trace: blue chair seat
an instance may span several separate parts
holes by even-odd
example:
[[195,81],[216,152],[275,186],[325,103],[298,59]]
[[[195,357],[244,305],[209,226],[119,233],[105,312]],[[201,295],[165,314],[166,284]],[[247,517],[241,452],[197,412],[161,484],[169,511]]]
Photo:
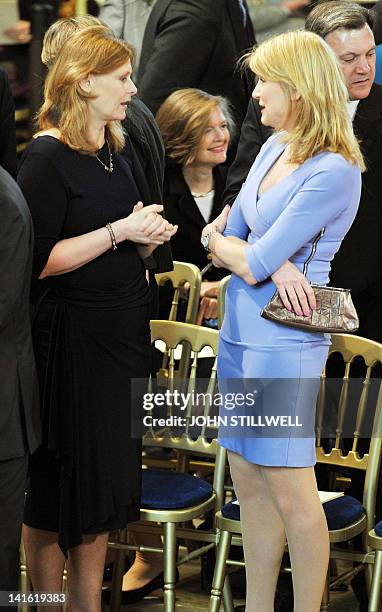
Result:
[[374,531],[375,529],[375,532],[378,537],[382,537],[382,521],[379,521],[375,526]]
[[348,495],[343,495],[343,496],[325,503],[323,505],[328,525],[329,530],[336,530],[349,526],[361,518],[365,511],[360,501]]
[[162,510],[180,509],[196,505],[206,501],[211,495],[213,491],[212,485],[199,478],[188,474],[179,473],[166,470],[152,469],[146,469],[142,471],[142,492],[141,507],[149,509]]
[[[361,502],[351,496],[345,495],[325,503],[323,505],[328,525],[329,530],[334,530],[343,528],[348,526],[360,519],[365,512]],[[235,520],[240,520],[240,506],[231,502],[223,506],[221,511],[223,516],[228,519]],[[379,524],[382,536],[382,521]]]
[[239,521],[240,519],[240,508],[239,504],[234,504],[233,502],[229,502],[222,507],[221,512],[224,518],[230,519],[231,520],[235,520]]

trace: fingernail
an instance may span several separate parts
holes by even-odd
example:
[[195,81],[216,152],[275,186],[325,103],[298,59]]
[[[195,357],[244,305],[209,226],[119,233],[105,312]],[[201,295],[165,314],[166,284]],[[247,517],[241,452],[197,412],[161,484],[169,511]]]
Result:
[[310,315],[310,311],[304,311],[304,316],[309,317]]
[[293,310],[292,309],[291,307],[287,307],[287,309],[289,312]]

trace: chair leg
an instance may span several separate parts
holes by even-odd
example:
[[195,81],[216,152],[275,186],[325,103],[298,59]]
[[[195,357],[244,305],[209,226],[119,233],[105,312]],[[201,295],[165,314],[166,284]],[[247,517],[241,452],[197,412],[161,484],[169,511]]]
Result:
[[164,531],[164,541],[163,545],[164,555],[164,612],[175,612],[175,593],[176,571],[176,534],[175,523],[164,523],[163,527]]
[[324,590],[323,594],[320,608],[320,612],[325,612],[329,610],[330,601],[329,584],[329,569],[326,578]]
[[[209,612],[219,612],[222,595],[222,592],[225,579],[226,569],[226,561],[228,559],[232,535],[227,531],[221,531],[217,548],[215,569],[213,577]],[[228,595],[228,587],[226,587],[226,594]],[[232,598],[231,600],[231,610],[232,608]],[[225,603],[229,604],[225,600]],[[228,606],[228,612],[230,611]]]
[[375,557],[373,573],[369,601],[368,612],[379,612],[381,604],[381,598],[382,562],[382,551],[378,550],[375,553]]
[[226,574],[223,590],[223,604],[224,612],[234,612],[234,604],[232,594],[231,587],[228,574]]

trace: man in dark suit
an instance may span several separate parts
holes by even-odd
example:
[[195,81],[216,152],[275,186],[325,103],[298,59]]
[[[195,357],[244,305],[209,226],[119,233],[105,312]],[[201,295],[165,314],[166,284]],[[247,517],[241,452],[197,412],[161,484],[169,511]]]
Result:
[[145,31],[138,76],[139,95],[155,115],[161,104],[172,91],[186,87],[197,87],[210,93],[225,96],[231,102],[237,127],[241,127],[253,87],[251,76],[237,66],[237,62],[245,52],[255,44],[254,32],[245,0],[157,0],[151,13]]
[[32,254],[32,223],[27,204],[18,186],[9,174],[0,166],[0,371],[0,388],[1,394],[0,417],[0,590],[17,590],[19,566],[18,555],[24,500],[27,463],[27,456],[38,447],[40,440],[40,418],[38,402],[37,382],[30,330],[29,297]]
[[[305,28],[322,36],[332,48],[339,60],[349,93],[349,112],[353,117],[353,126],[365,158],[367,169],[362,176],[362,191],[359,209],[355,222],[343,242],[332,263],[331,282],[334,286],[349,287],[360,318],[359,334],[382,343],[382,209],[380,202],[382,187],[382,86],[373,84],[375,71],[375,44],[371,28],[373,24],[370,12],[361,6],[346,1],[321,3],[308,15]],[[225,203],[232,203],[240,189],[258,152],[271,133],[271,129],[262,125],[260,109],[257,101],[251,100],[241,134],[237,155],[228,175]]]

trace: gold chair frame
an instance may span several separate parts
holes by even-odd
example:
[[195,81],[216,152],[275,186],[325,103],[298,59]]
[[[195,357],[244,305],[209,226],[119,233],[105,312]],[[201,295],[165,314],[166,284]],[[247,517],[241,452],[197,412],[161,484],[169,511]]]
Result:
[[[213,491],[209,498],[195,506],[172,510],[141,509],[141,521],[153,523],[150,527],[136,523],[128,527],[130,531],[136,533],[143,532],[164,535],[164,546],[160,548],[133,545],[121,541],[108,543],[110,547],[117,550],[112,587],[111,612],[119,611],[124,563],[124,551],[135,550],[164,553],[164,612],[175,612],[176,549],[176,538],[181,537],[190,540],[202,542],[202,546],[188,554],[177,564],[179,565],[197,557],[216,546],[218,535],[215,527],[209,531],[198,531],[192,528],[187,528],[181,525],[200,516],[211,510],[215,512],[223,505],[226,464],[226,450],[220,447],[216,439],[205,438],[206,430],[202,428],[202,435],[196,439],[190,438],[187,427],[185,434],[176,438],[164,431],[158,436],[152,431],[145,435],[143,445],[164,446],[189,454],[206,455],[216,460],[213,481]],[[151,325],[152,342],[158,339],[164,340],[169,351],[168,380],[168,388],[173,389],[175,378],[175,366],[174,351],[179,344],[186,341],[191,347],[191,358],[192,362],[187,390],[190,394],[195,388],[198,353],[206,346],[210,346],[215,356],[215,364],[213,368],[206,393],[214,391],[216,379],[216,359],[218,344],[218,332],[211,329],[179,322],[152,320]],[[231,600],[228,581],[224,593],[225,600]],[[185,416],[190,418],[192,406],[187,409]],[[207,408],[203,415],[209,414]]]
[[[329,531],[331,547],[330,559],[339,559],[356,562],[361,564],[335,579],[330,585],[333,586],[356,575],[361,569],[366,569],[369,586],[371,581],[371,566],[374,562],[374,554],[371,550],[371,546],[380,547],[381,555],[375,556],[378,567],[382,573],[382,538],[377,538],[367,534],[374,524],[377,487],[381,459],[382,439],[382,389],[380,385],[373,423],[373,432],[368,453],[361,457],[357,450],[359,440],[365,415],[373,366],[377,363],[382,363],[382,344],[360,337],[341,334],[333,334],[329,355],[340,352],[345,360],[345,372],[339,402],[335,445],[328,454],[321,445],[321,434],[323,423],[325,399],[325,385],[326,375],[324,370],[321,379],[321,386],[317,406],[317,443],[316,454],[317,462],[329,465],[361,470],[365,472],[363,503],[365,511],[361,518],[345,528]],[[231,544],[242,546],[240,521],[225,518],[219,510],[216,516],[216,525],[220,533],[217,551],[217,558],[210,599],[210,612],[219,612],[226,565],[244,565],[243,561],[233,561],[228,559]],[[344,421],[348,397],[348,390],[350,378],[350,366],[357,356],[363,356],[367,370],[362,386],[362,390],[358,404],[352,450],[343,455],[340,447],[342,438]],[[359,552],[335,548],[334,544],[347,541],[362,534],[363,550]],[[329,609],[329,575],[320,610],[325,611]],[[377,597],[374,594],[373,606]]]

